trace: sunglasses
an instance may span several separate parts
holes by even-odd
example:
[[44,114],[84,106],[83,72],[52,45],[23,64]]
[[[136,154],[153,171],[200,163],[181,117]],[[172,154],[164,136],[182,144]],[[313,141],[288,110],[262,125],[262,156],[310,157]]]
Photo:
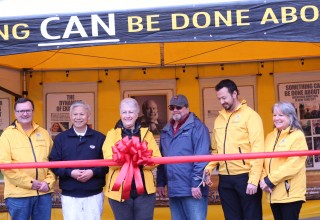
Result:
[[170,111],[173,111],[175,109],[180,110],[184,107],[182,106],[177,106],[171,105],[169,106],[168,106]]

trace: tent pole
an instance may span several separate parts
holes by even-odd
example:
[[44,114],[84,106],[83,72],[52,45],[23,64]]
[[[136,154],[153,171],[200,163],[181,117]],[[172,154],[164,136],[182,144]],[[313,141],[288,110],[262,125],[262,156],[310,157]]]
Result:
[[26,83],[26,72],[31,70],[29,69],[24,68],[23,71],[23,88],[22,95],[23,97],[27,97],[28,95],[28,93]]

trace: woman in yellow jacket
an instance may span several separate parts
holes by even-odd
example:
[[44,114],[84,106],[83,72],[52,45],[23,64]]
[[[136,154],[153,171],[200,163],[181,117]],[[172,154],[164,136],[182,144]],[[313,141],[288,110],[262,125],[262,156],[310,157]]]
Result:
[[[156,166],[139,165],[139,167],[144,189],[144,194],[138,194],[135,183],[134,178],[131,184],[130,196],[127,200],[123,199],[123,184],[118,191],[111,191],[114,185],[122,167],[118,166],[110,166],[105,189],[105,194],[108,198],[111,207],[116,220],[152,220],[153,218],[154,208],[156,200],[156,191],[155,182],[152,171]],[[152,133],[146,128],[142,128],[137,120],[139,113],[139,105],[135,99],[129,98],[124,98],[120,104],[120,116],[121,120],[117,123],[116,127],[108,132],[103,147],[104,159],[112,159],[113,152],[112,148],[120,140],[128,136],[130,140],[134,136],[139,138],[141,142],[146,141],[148,144],[148,150],[152,150],[152,157],[161,157],[161,153]]]
[[[263,172],[260,184],[261,189],[267,193],[267,199],[270,204],[273,214],[275,220],[298,220],[300,211],[302,204],[305,200],[306,186],[306,167],[305,169],[306,156],[297,156],[295,157],[271,158],[265,159]],[[265,151],[270,152],[291,151],[308,150],[308,148],[304,134],[298,120],[295,109],[291,103],[287,102],[278,102],[273,107],[273,120],[275,128],[272,132],[267,135],[265,142]]]

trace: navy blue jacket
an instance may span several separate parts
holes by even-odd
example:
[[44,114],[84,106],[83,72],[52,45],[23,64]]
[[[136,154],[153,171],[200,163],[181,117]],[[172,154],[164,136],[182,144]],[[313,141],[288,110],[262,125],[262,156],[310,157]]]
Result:
[[[163,157],[176,156],[208,155],[210,154],[210,137],[208,129],[193,113],[190,113],[189,117],[173,137],[173,129],[170,122],[165,126],[161,132],[160,141],[160,149]],[[191,163],[184,163],[161,165],[157,168],[157,186],[159,187],[167,185],[169,197],[179,197],[192,196],[191,189],[193,187],[198,187],[201,182],[202,175],[207,162],[195,162]],[[203,187],[201,186],[202,195],[207,196],[209,191],[207,186]]]
[[[80,160],[84,160],[103,159],[102,147],[105,139],[105,135],[88,127],[86,133],[82,138],[77,135],[72,126],[72,128],[61,133],[56,136],[54,140],[54,144],[51,152],[49,158],[50,161],[61,161]],[[98,194],[102,191],[105,184],[105,176],[108,171],[108,167],[84,167],[80,168],[55,168],[51,170],[59,177],[59,185],[62,190],[62,195],[70,196],[75,197],[86,197]],[[71,171],[75,169],[91,169],[93,172],[93,177],[85,183],[78,181],[71,177]]]

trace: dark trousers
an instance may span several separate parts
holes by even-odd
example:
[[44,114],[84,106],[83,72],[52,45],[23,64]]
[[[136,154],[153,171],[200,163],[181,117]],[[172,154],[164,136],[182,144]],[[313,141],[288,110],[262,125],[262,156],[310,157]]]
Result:
[[257,193],[253,195],[247,195],[246,190],[248,182],[248,175],[246,172],[245,174],[233,175],[219,175],[219,181],[218,190],[224,214],[226,220],[262,220],[262,206],[261,202],[262,196],[262,190],[257,186]]
[[285,203],[278,203],[270,204],[271,208],[274,218],[274,220],[297,220],[299,219],[299,215],[302,205],[303,201],[295,201],[297,202]]
[[155,193],[151,194],[143,194],[133,198],[129,198],[129,199],[123,202],[119,202],[115,200],[111,199],[108,199],[110,205],[112,209],[115,219],[116,220],[153,220],[155,201],[156,203],[156,197]]

